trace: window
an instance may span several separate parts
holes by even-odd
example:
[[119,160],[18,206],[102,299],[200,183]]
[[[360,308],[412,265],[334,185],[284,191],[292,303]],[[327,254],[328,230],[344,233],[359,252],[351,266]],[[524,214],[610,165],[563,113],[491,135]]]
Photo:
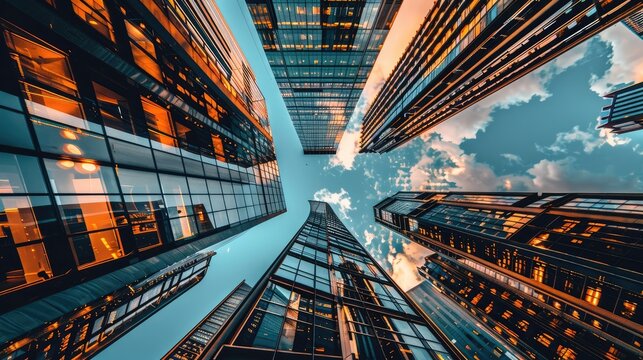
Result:
[[161,243],[159,230],[162,226],[164,203],[160,195],[125,195],[125,206],[127,210],[135,240],[139,249],[146,249],[157,245]]
[[90,123],[84,120],[84,113],[78,98],[77,86],[73,79],[67,56],[62,52],[54,49],[36,40],[31,40],[10,32],[5,32],[5,37],[7,44],[20,71],[22,88],[29,113],[33,115],[63,123],[80,128],[98,131],[102,131],[99,125]]
[[104,137],[100,135],[75,128],[48,121],[34,119],[33,122],[37,137],[43,151],[75,158],[110,161]]
[[59,160],[45,159],[45,166],[49,174],[50,182],[55,193],[118,193],[118,187],[117,187],[113,169],[109,167],[105,167],[89,162],[76,162],[69,160]]
[[123,206],[118,196],[109,196],[97,194],[98,195],[70,196],[57,196],[56,200],[59,206],[65,228],[70,237],[78,265],[82,267],[118,258],[123,256],[120,241],[120,236],[116,227],[126,225],[127,221],[124,215]]
[[120,168],[117,173],[120,183],[121,189],[124,194],[157,194],[161,193],[157,176],[155,173],[146,172]]
[[126,21],[126,27],[130,40],[131,48],[135,63],[153,77],[160,82],[163,82],[161,71],[156,59],[157,59],[154,44],[147,36],[139,26],[135,25],[130,21]]
[[117,129],[132,134],[136,134],[131,118],[130,113],[129,106],[126,99],[122,96],[106,87],[95,82],[93,82],[93,86],[101,116],[106,127]]
[[[52,275],[46,251],[42,242],[43,236],[40,225],[52,221],[54,216],[49,210],[50,204],[47,196],[1,196],[0,201],[0,252],[2,260],[2,266],[0,266],[0,291],[16,286],[49,279]],[[38,218],[34,211],[38,209]]]
[[591,304],[597,306],[598,306],[601,297],[602,289],[598,287],[592,287],[588,286],[586,289],[585,296],[585,300]]
[[109,14],[106,8],[105,8],[103,0],[72,0],[72,6],[75,13],[87,23],[112,42],[114,41],[113,29],[111,23]]
[[170,113],[164,108],[144,98],[141,98],[146,121],[150,132],[150,138],[155,141],[163,145],[171,147],[176,147],[176,142],[174,138],[174,133],[171,120]]
[[33,157],[4,153],[0,153],[0,194],[25,193],[45,193],[47,192],[41,171],[37,159]]

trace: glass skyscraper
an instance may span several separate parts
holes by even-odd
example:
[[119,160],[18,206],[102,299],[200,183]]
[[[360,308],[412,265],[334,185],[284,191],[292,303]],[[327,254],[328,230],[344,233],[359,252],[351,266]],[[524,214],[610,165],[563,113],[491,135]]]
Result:
[[361,152],[385,152],[394,149],[539,67],[604,29],[643,8],[641,1],[628,0],[622,1],[601,0],[595,1],[517,0],[489,0],[485,1],[436,1],[425,21],[364,117],[361,138]]
[[234,317],[213,341],[220,344],[214,348],[214,359],[228,360],[243,359],[360,359],[364,360],[393,359],[445,359],[458,358],[459,353],[432,322],[406,296],[345,227],[327,203],[311,201],[308,219],[280,255],[254,287],[250,295]]
[[[4,316],[0,318],[0,358],[16,360],[23,359],[76,359],[92,357],[114,342],[202,280],[206,273],[214,252],[196,254],[169,266],[159,272],[134,281],[106,295],[74,308],[70,307],[70,302],[59,297],[55,303],[36,302],[24,307],[20,313],[10,317]],[[42,323],[34,328],[30,328],[31,323],[43,320],[39,315],[43,313],[59,313],[66,310],[62,315]],[[102,284],[90,282],[76,286],[75,292],[77,296]],[[106,282],[116,283],[111,279],[104,279],[102,285]]]
[[225,327],[228,322],[236,313],[240,306],[251,292],[252,287],[243,281],[238,285],[196,326],[167,353],[163,358],[165,360],[186,360],[207,359],[212,357],[211,353],[214,340],[221,329]]
[[0,133],[0,308],[4,311],[120,269],[120,275],[138,271],[155,272],[167,265],[166,258],[174,261],[247,229],[286,210],[264,102],[253,75],[216,6],[210,2],[151,0],[27,0],[3,2],[0,14],[0,116],[3,124]]
[[[453,304],[451,298],[445,295],[445,291],[428,281],[424,281],[407,292],[408,296],[436,323],[441,330],[460,351],[469,359],[484,359],[517,360],[521,359],[520,354],[515,351],[511,345],[501,340],[499,335],[494,335],[493,330],[483,327],[484,321],[478,320],[468,314],[459,306]],[[424,276],[421,268],[420,274]]]
[[641,355],[643,313],[641,306],[643,299],[643,249],[638,245],[643,236],[643,194],[576,194],[417,192],[401,192],[375,205],[374,210],[377,222],[440,254],[424,271],[445,289],[456,294],[454,305],[463,306],[498,326],[495,330],[512,343],[525,345],[532,349],[523,351],[536,357],[579,359],[598,357],[612,359],[635,358]]
[[351,0],[339,1],[317,0],[246,0],[251,15],[277,82],[304,150],[304,154],[334,154],[363,89],[374,63],[403,0]]
[[611,104],[606,106],[602,109],[603,115],[600,120],[604,122],[600,127],[609,129],[612,133],[620,134],[643,129],[643,81],[617,90],[603,96],[610,99]]

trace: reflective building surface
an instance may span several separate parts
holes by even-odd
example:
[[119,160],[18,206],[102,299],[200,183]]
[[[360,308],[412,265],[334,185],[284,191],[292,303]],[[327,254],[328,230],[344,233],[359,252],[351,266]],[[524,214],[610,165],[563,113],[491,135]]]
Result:
[[623,24],[629,28],[633,32],[638,35],[643,40],[643,11],[638,11],[640,12],[635,13],[623,20]]
[[543,1],[490,0],[486,1],[436,1],[425,21],[364,117],[361,138],[361,152],[386,152],[397,147],[537,68],[611,25],[643,8],[641,1],[614,1],[608,0],[586,1]]
[[639,245],[643,235],[643,194],[577,194],[414,192],[401,192],[375,205],[376,221],[439,253],[425,268],[425,273],[458,301],[453,304],[465,307],[485,322],[493,322],[493,328],[511,343],[521,345],[522,351],[531,357],[582,359],[595,357],[612,359],[637,358],[642,355],[643,327],[643,278],[642,271],[643,248]]
[[619,134],[643,129],[643,82],[638,83],[622,88],[603,96],[611,100],[611,104],[602,108],[603,114],[601,119],[604,123],[599,127],[610,129],[611,132]]
[[264,103],[253,76],[217,8],[211,3],[156,0],[23,0],[2,2],[0,14],[0,112],[4,131],[0,131],[0,307],[3,311],[119,269],[140,265],[157,272],[163,263],[157,257],[169,252],[184,257],[285,211],[281,185]]
[[[59,312],[69,304],[63,301],[49,304],[35,303],[22,308],[21,321],[11,323],[0,319],[0,326],[3,330],[0,336],[0,358],[5,359],[76,359],[92,357],[111,344],[202,280],[207,271],[213,252],[193,255],[141,280],[133,282],[102,297],[72,309],[57,318],[8,341],[8,337],[25,329],[22,325],[29,322],[24,320],[39,312]],[[76,294],[81,293],[93,284],[76,285]]]
[[277,82],[304,150],[304,154],[334,154],[380,50],[403,0],[246,0],[251,15]]
[[[457,348],[469,359],[491,359],[516,360],[525,358],[515,351],[512,346],[502,341],[498,335],[494,335],[491,330],[482,325],[480,321],[471,316],[460,307],[452,303],[451,299],[439,288],[428,281],[423,281],[411,290],[407,291],[407,295],[420,306]],[[420,274],[425,275],[421,269]]]
[[239,314],[221,334],[222,344],[214,358],[223,360],[242,359],[445,359],[456,358],[460,355],[433,323],[429,322],[344,226],[327,203],[310,201],[311,211],[305,223],[257,285]]
[[253,288],[243,281],[228,295],[227,295],[223,301],[219,304],[193,329],[162,358],[164,359],[179,360],[204,359],[211,358],[212,354],[207,353],[211,350],[212,341],[221,329],[226,326],[227,322],[236,312],[239,307],[244,301]]

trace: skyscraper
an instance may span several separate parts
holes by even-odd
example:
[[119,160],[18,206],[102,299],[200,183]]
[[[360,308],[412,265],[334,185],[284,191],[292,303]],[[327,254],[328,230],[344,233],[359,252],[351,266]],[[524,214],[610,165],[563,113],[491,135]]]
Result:
[[612,133],[620,134],[643,129],[643,81],[617,90],[603,96],[611,100],[611,104],[602,108],[603,114],[601,119],[604,123],[599,127],[610,129]]
[[478,2],[456,1],[436,1],[425,21],[364,117],[361,138],[361,152],[386,152],[399,146],[532,71],[604,29],[643,8],[641,1],[576,1],[566,2],[553,0],[539,1],[491,0]]
[[643,11],[638,11],[640,12],[635,13],[628,17],[623,20],[623,24],[628,27],[631,31],[637,35],[643,40]]
[[[202,280],[205,275],[214,252],[196,254],[169,266],[155,274],[136,280],[104,296],[77,307],[73,307],[73,303],[60,298],[55,302],[35,302],[24,307],[12,317],[3,316],[0,320],[0,358],[5,359],[75,359],[92,357],[134,328]],[[93,291],[91,287],[102,286],[100,282],[89,282],[75,287],[75,295]],[[49,314],[63,313],[32,329],[31,324],[41,322],[43,313]],[[103,284],[110,281],[114,284],[114,279],[104,279]]]
[[[428,267],[426,273],[464,300],[458,306],[484,305],[478,315],[502,325],[498,331],[511,342],[525,341],[545,348],[534,353],[579,359],[592,353],[604,358],[635,358],[641,354],[643,313],[641,306],[643,299],[642,249],[639,243],[643,236],[643,194],[576,194],[417,192],[402,192],[374,206],[376,220],[415,242],[440,253],[436,267]],[[566,330],[569,341],[564,345],[558,341]],[[526,317],[531,317],[533,321],[519,322]],[[504,307],[508,313],[496,311]]]
[[[503,341],[489,329],[482,325],[483,321],[476,319],[468,314],[451,300],[442,289],[428,281],[424,281],[407,292],[408,296],[422,309],[460,351],[469,359],[490,359],[513,360],[521,359],[520,353],[516,352],[513,346]],[[421,270],[420,274],[425,276]]]
[[210,357],[209,351],[212,351],[213,340],[221,329],[226,326],[229,320],[233,317],[252,289],[253,288],[243,281],[238,285],[196,326],[167,353],[163,358],[165,360],[183,360],[206,359]]
[[161,270],[167,263],[163,255],[174,261],[238,233],[285,211],[280,179],[263,99],[246,62],[214,3],[160,0],[40,0],[2,1],[0,16],[0,112],[3,130],[0,135],[0,307],[3,311],[114,271],[126,269],[117,275]]
[[403,0],[349,0],[343,1],[311,0],[246,0],[251,15],[296,130],[305,154],[334,154],[363,89],[374,63]]
[[327,203],[311,201],[308,219],[254,288],[235,316],[213,341],[214,359],[338,359],[449,359],[459,353],[437,328],[423,316],[420,310],[407,297],[344,226]]

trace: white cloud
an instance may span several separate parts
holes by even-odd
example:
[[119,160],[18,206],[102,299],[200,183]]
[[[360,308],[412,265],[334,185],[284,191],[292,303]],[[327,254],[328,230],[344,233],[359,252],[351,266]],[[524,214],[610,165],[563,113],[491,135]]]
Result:
[[450,119],[440,124],[423,135],[426,140],[432,132],[438,133],[443,140],[457,144],[467,139],[474,139],[479,131],[484,131],[486,127],[492,120],[491,113],[497,109],[504,109],[536,99],[543,101],[551,95],[546,89],[546,85],[552,77],[575,65],[578,61],[582,59],[588,48],[588,42],[581,44],[554,60],[544,65],[476,103]]
[[503,153],[499,155],[504,158],[510,163],[521,163],[522,161],[521,157],[515,154],[507,153]]
[[318,190],[313,196],[313,200],[321,201],[337,206],[341,216],[346,219],[349,219],[348,213],[350,210],[354,210],[351,205],[351,198],[349,194],[345,189],[341,188],[339,192],[334,193],[325,188]]
[[366,246],[370,246],[370,245],[375,237],[375,234],[368,231],[369,230],[364,230],[365,247]]
[[340,167],[346,170],[350,170],[353,169],[354,162],[359,150],[359,143],[360,131],[359,130],[349,130],[345,131],[338,147],[336,154],[330,157],[329,163],[327,168]]
[[614,89],[616,85],[633,82],[639,82],[643,81],[643,46],[641,46],[641,40],[621,23],[618,23],[600,33],[599,38],[610,45],[612,49],[612,53],[610,61],[610,67],[602,77],[595,76],[591,82],[591,89],[600,95],[608,93]]
[[571,131],[565,132],[561,132],[556,135],[556,139],[553,144],[545,148],[537,146],[538,150],[548,150],[554,153],[566,153],[568,150],[567,145],[571,143],[578,142],[582,144],[584,153],[589,154],[606,144],[607,144],[613,147],[620,145],[624,145],[629,143],[632,139],[625,137],[619,137],[605,129],[601,129],[601,130],[596,137],[596,133],[580,130],[578,126],[574,126]]
[[392,269],[390,275],[396,283],[403,291],[407,291],[419,284],[423,279],[418,272],[417,267],[423,265],[425,257],[432,254],[433,252],[413,242],[405,242],[403,245],[403,251],[399,253],[390,252],[387,257],[387,260],[390,264]]
[[635,180],[621,176],[616,173],[608,171],[604,172],[590,172],[586,170],[577,168],[576,161],[573,157],[568,157],[560,160],[550,160],[544,159],[537,163],[527,171],[532,177],[530,187],[534,190],[546,192],[599,192],[612,191],[623,192],[632,191],[640,187],[639,180]]

